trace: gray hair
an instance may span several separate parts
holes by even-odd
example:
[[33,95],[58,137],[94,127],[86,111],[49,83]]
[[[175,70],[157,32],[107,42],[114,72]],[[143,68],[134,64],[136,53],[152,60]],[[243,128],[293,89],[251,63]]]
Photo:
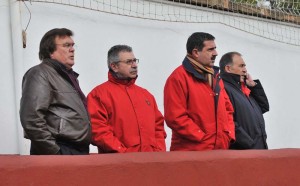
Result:
[[108,52],[107,59],[107,63],[109,70],[110,68],[110,64],[117,62],[120,60],[119,55],[120,52],[132,52],[132,48],[130,46],[124,45],[116,45],[112,47],[111,47]]

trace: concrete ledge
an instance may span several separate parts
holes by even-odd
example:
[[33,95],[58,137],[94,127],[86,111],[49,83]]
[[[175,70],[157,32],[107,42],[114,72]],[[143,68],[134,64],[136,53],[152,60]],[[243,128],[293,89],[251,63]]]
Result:
[[174,186],[225,185],[237,186],[258,185],[300,185],[300,149],[280,149],[276,150],[259,150],[237,151],[230,150],[195,152],[177,152],[155,153],[104,154],[85,156],[34,156],[0,155],[0,185],[11,186],[26,185],[35,186],[53,185],[62,186],[70,185],[75,186],[87,185],[85,186],[102,185],[134,185],[143,186],[147,185],[151,186],[162,185],[166,186],[170,185]]

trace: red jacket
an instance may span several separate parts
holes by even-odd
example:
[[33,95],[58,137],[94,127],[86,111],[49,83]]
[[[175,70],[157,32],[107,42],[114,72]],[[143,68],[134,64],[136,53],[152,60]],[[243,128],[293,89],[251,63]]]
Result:
[[108,76],[108,81],[98,86],[91,91],[88,96],[88,109],[90,114],[92,126],[92,144],[98,146],[99,153],[122,152],[139,152],[164,151],[166,150],[165,141],[166,134],[164,128],[164,119],[158,108],[154,97],[146,90],[134,84],[136,79],[133,79],[129,82],[116,79],[109,71]]
[[[174,71],[167,80],[164,90],[164,103],[165,119],[167,124],[172,130],[172,134],[171,151],[180,150],[195,150],[229,149],[230,140],[234,140],[235,136],[233,117],[233,109],[221,79],[219,79],[219,86],[215,85],[217,87],[214,92],[202,75],[196,71],[186,57],[182,65],[177,68]],[[215,109],[215,99],[217,99],[217,115]]]

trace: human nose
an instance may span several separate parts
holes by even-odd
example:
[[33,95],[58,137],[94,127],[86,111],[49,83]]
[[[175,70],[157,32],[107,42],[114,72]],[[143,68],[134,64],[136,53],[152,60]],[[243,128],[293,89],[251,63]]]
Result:
[[138,63],[137,62],[133,62],[131,66],[133,67],[137,67],[138,65]]
[[71,51],[75,51],[75,45],[71,45],[69,49]]
[[213,55],[217,56],[218,54],[217,50],[214,50],[214,51]]

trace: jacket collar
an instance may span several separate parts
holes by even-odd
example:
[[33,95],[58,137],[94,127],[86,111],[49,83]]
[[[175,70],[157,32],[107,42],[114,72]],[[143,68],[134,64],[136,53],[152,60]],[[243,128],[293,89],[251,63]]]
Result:
[[131,79],[118,79],[114,73],[113,71],[109,70],[108,75],[108,80],[116,84],[119,84],[129,86],[135,83],[135,82],[137,78],[138,77]]
[[[72,85],[73,85],[73,83],[71,79],[70,78],[67,73],[68,73],[68,71],[65,66],[58,61],[57,60],[49,59],[45,59],[41,62],[47,65],[52,67],[59,74]],[[76,78],[80,75],[74,71],[71,68],[71,70]]]
[[240,75],[230,73],[224,72],[220,74],[220,75],[223,80],[224,81],[229,83],[233,85],[239,89],[241,88],[240,77]]
[[[205,77],[203,76],[204,75],[196,71],[191,63],[187,57],[185,57],[182,63],[183,66],[185,70],[192,74],[194,74],[192,75],[198,79],[205,81],[206,81]],[[216,77],[216,75],[217,75],[219,71],[219,67],[215,66],[213,66],[214,73],[214,77]]]
[[56,71],[60,72],[62,71],[66,73],[73,73],[73,74],[77,79],[79,75],[77,72],[73,71],[73,69],[67,69],[65,65],[64,65],[58,61],[53,59],[45,59],[42,61],[48,65],[52,66]]

